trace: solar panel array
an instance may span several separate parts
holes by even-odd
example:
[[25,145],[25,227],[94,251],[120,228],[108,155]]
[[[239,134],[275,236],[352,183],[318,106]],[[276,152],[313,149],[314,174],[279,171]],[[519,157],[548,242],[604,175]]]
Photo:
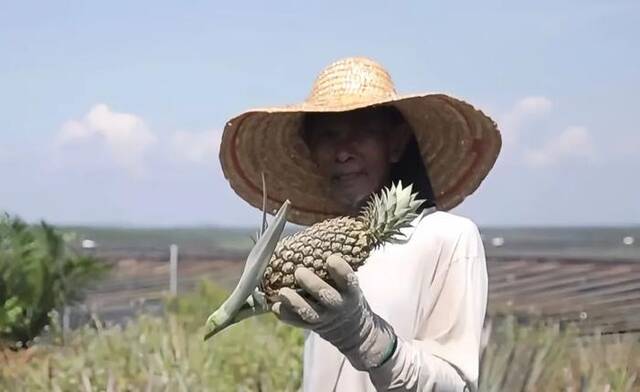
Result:
[[634,332],[640,331],[640,262],[622,261],[604,261],[539,258],[492,258],[487,261],[489,276],[489,314],[509,313],[527,317],[544,317],[564,323],[572,323],[585,332],[599,331],[603,333]]

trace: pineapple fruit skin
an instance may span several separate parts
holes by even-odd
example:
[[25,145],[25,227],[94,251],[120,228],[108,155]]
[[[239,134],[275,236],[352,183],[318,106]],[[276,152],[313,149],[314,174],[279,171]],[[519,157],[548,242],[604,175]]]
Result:
[[333,254],[340,255],[355,271],[364,264],[376,242],[363,221],[353,217],[339,217],[320,222],[290,236],[284,238],[278,243],[265,271],[260,286],[266,296],[267,301],[271,303],[275,302],[278,290],[287,287],[295,290],[300,289],[295,280],[294,273],[297,268],[304,267],[309,269],[322,279],[330,283],[330,278],[326,269],[326,262],[328,257]]

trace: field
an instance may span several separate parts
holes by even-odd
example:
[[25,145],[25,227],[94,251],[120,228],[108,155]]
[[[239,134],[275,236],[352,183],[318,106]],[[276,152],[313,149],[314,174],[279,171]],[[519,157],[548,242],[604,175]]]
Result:
[[[65,334],[54,324],[45,341],[19,353],[4,351],[0,357],[0,389],[15,391],[233,391],[298,391],[301,384],[301,369],[302,331],[281,324],[271,316],[248,320],[227,330],[210,342],[202,343],[203,330],[201,322],[212,307],[227,294],[210,283],[201,285],[195,292],[178,298],[166,300],[168,313],[158,316],[140,315],[123,325],[108,325],[95,316],[85,326]],[[595,335],[579,336],[569,329],[562,331],[556,325],[535,323],[520,326],[512,317],[490,319],[490,337],[482,355],[480,391],[637,391],[640,386],[640,341],[637,335],[603,336]]]
[[[252,238],[255,234],[253,229],[228,229],[211,227],[188,228],[108,228],[66,227],[66,233],[75,233],[74,244],[79,247],[83,239],[92,239],[98,246],[93,251],[102,257],[118,264],[117,275],[92,291],[81,321],[86,319],[88,310],[93,309],[110,320],[121,318],[130,312],[130,302],[143,300],[150,311],[157,311],[159,295],[168,288],[168,272],[169,246],[174,243],[179,245],[180,261],[179,285],[182,291],[193,288],[197,278],[205,277],[221,284],[223,288],[231,289],[241,271],[242,261],[253,244]],[[617,228],[481,228],[488,258],[515,259],[523,257],[537,257],[548,259],[567,257],[573,259],[603,262],[640,260],[640,227],[621,227]],[[631,246],[622,244],[625,237],[637,238]],[[492,239],[503,237],[503,246],[493,246]],[[298,230],[298,226],[288,226],[287,232]]]
[[[302,332],[285,326],[268,316],[246,322],[231,329],[213,342],[202,344],[202,323],[206,316],[234,285],[242,268],[242,259],[252,244],[252,230],[207,228],[152,229],[73,228],[64,231],[76,233],[75,243],[78,247],[84,238],[97,242],[96,253],[114,266],[110,278],[92,289],[83,304],[70,309],[68,321],[72,330],[65,331],[61,325],[54,325],[38,345],[17,353],[5,351],[0,359],[0,390],[164,391],[184,390],[233,391],[294,391],[300,389]],[[580,333],[570,325],[530,319],[523,323],[501,312],[488,318],[487,331],[491,336],[483,353],[481,391],[556,391],[640,391],[640,342],[637,334],[605,335]],[[482,228],[488,258],[506,258],[526,255],[547,258],[573,257],[599,260],[604,263],[622,260],[640,260],[640,244],[623,245],[622,238],[631,236],[640,240],[640,228],[572,229],[526,229]],[[168,298],[168,246],[174,242],[180,246],[179,299]],[[503,246],[492,246],[492,238],[504,237]]]

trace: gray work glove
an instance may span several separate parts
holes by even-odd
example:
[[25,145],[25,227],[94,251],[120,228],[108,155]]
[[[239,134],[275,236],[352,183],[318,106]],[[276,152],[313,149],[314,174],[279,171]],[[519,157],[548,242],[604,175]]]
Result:
[[272,305],[272,311],[284,322],[313,331],[337,348],[350,361],[354,368],[365,371],[378,367],[394,354],[397,338],[392,327],[371,310],[359,286],[357,277],[350,265],[340,257],[333,255],[328,258],[327,263],[328,273],[336,284],[336,289],[302,266],[295,271],[296,282],[314,299],[305,299],[293,289],[284,288],[279,291],[280,300]]

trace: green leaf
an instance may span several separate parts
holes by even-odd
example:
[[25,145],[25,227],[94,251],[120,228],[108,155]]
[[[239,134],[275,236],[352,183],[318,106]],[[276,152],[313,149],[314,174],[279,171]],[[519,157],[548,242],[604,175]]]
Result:
[[85,288],[94,281],[100,278],[107,270],[106,265],[96,258],[75,254],[54,227],[42,222],[37,226],[30,226],[17,217],[11,217],[7,213],[0,215],[0,305],[0,339],[19,343],[23,346],[36,337],[49,322],[49,313],[56,308],[80,299]]

